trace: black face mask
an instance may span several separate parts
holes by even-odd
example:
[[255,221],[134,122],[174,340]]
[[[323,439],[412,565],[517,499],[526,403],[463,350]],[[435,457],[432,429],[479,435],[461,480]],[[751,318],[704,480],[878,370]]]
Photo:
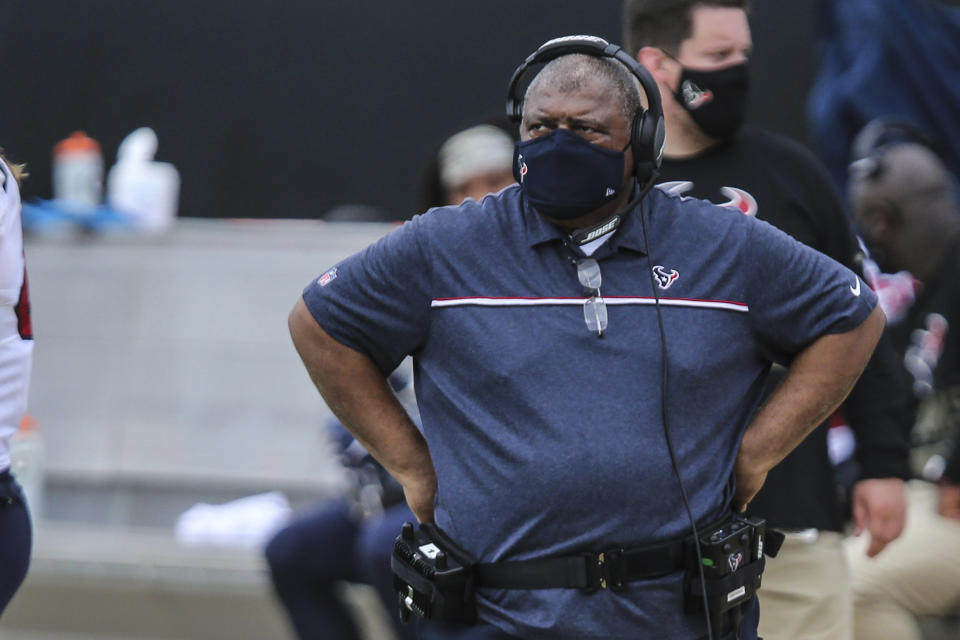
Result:
[[723,140],[733,138],[745,120],[746,104],[749,86],[749,66],[745,63],[710,71],[703,71],[683,68],[675,96],[678,101],[690,115],[694,122],[709,136]]

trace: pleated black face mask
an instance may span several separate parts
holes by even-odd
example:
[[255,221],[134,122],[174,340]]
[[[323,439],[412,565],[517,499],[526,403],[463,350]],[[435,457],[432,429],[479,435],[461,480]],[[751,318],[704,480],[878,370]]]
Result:
[[624,179],[625,152],[601,148],[564,129],[558,129],[550,133],[517,144],[514,174],[529,201],[538,213],[546,217],[561,220],[575,219],[597,210],[618,196]]
[[723,140],[731,138],[735,135],[745,120],[746,108],[749,86],[749,66],[745,63],[710,71],[705,71],[683,68],[675,96],[678,101],[690,115],[694,122],[709,136]]

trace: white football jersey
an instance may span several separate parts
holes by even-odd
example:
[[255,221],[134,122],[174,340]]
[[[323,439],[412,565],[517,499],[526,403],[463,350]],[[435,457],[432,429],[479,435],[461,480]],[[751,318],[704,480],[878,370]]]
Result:
[[10,439],[16,432],[26,409],[33,348],[28,289],[24,259],[21,223],[21,203],[18,185],[9,167],[0,160],[0,260],[0,472],[9,467],[9,455]]

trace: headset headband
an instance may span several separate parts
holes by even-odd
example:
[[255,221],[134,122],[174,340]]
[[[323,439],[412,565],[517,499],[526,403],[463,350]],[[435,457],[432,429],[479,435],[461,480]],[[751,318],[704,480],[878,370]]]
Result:
[[586,35],[572,35],[549,40],[528,56],[512,75],[508,88],[507,115],[516,123],[522,119],[523,96],[519,94],[520,83],[532,65],[547,63],[562,56],[579,53],[601,58],[611,58],[622,63],[639,82],[647,100],[647,109],[640,108],[634,121],[631,142],[637,167],[646,166],[645,174],[652,174],[661,164],[665,134],[661,100],[658,86],[647,70],[621,48],[599,37]]
[[515,121],[519,121],[522,116],[523,97],[517,95],[519,83],[530,67],[536,64],[544,64],[562,56],[578,53],[599,57],[613,58],[621,62],[639,81],[647,99],[649,113],[655,119],[662,117],[662,107],[658,87],[648,71],[618,46],[598,37],[585,35],[575,35],[556,38],[548,41],[527,57],[525,61],[516,69],[511,78],[508,89],[507,114]]

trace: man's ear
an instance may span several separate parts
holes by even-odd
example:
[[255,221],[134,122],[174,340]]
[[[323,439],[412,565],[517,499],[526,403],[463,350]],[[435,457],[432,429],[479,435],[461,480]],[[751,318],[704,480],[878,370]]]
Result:
[[662,85],[670,86],[672,78],[670,62],[674,62],[659,48],[650,46],[645,46],[639,50],[636,57],[638,62],[647,69],[657,82]]

